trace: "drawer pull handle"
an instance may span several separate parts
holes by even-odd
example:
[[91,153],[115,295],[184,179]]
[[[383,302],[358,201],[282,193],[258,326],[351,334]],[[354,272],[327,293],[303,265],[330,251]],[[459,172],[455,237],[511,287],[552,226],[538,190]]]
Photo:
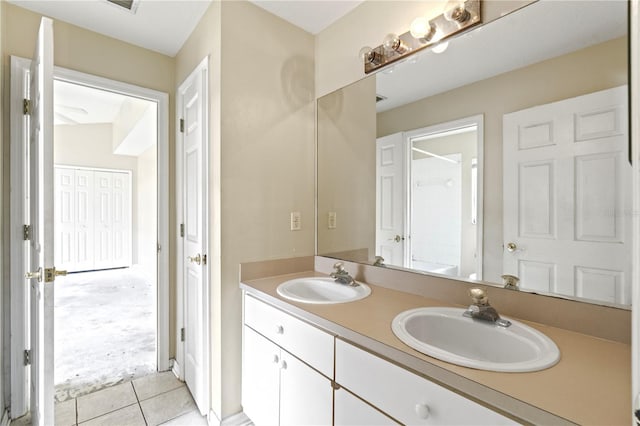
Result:
[[276,334],[282,334],[284,333],[284,329],[282,325],[278,325],[277,327],[276,325]]
[[273,359],[273,363],[277,363],[275,364],[279,363],[280,360],[278,355],[276,354],[274,354]]
[[287,368],[287,364],[285,360],[282,360],[281,363],[281,369],[286,370]]
[[416,404],[415,407],[415,411],[419,418],[422,419],[428,419],[430,415],[430,410],[428,405],[426,404]]

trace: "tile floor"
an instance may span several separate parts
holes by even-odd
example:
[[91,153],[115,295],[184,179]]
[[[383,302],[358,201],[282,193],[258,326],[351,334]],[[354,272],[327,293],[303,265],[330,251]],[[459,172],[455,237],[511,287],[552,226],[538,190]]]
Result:
[[[55,404],[55,426],[85,425],[144,426],[168,425],[179,426],[194,426],[207,425],[206,418],[201,416],[185,384],[177,379],[172,372],[164,372],[151,375],[103,389],[99,391]],[[22,424],[19,419],[11,425]]]

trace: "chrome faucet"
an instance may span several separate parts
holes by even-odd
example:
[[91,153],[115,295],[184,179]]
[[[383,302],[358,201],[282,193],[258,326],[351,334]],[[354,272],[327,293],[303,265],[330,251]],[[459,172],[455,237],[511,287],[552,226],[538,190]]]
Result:
[[330,274],[330,277],[334,279],[336,283],[352,286],[357,286],[359,285],[349,273],[345,270],[342,262],[335,262],[334,267],[335,271]]
[[373,264],[373,266],[384,267],[384,261],[385,259],[381,256],[375,256],[375,260]]
[[472,299],[472,303],[469,307],[467,311],[464,312],[464,316],[479,320],[490,322],[503,327],[509,327],[512,322],[501,318],[497,311],[489,304],[487,293],[484,289],[478,288],[472,288],[469,293]]

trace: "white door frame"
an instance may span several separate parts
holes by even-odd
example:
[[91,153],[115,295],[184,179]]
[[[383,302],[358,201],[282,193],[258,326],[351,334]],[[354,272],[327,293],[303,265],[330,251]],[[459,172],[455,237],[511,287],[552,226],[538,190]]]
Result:
[[[205,224],[205,231],[203,232],[204,252],[209,255],[211,252],[209,231],[210,227],[209,218],[210,206],[209,183],[209,57],[207,55],[179,85],[176,92],[176,215],[178,228],[184,223],[184,202],[185,192],[183,188],[184,181],[183,176],[182,155],[184,144],[183,138],[184,134],[180,130],[181,112],[184,106],[184,100],[181,94],[183,90],[197,74],[202,74],[202,87],[203,99],[202,124],[204,129],[205,139],[203,145],[203,159],[202,181],[204,197],[202,206]],[[176,304],[177,308],[176,343],[176,359],[174,365],[174,372],[180,379],[184,380],[185,345],[181,338],[181,331],[185,326],[185,305],[186,301],[184,283],[184,266],[186,259],[186,255],[184,251],[184,240],[181,236],[181,228],[176,234],[176,261],[177,277]],[[208,256],[209,259],[204,267],[203,273],[204,313],[205,317],[203,327],[202,345],[205,349],[204,354],[205,385],[204,387],[206,404],[210,405],[211,383],[211,366],[210,333],[211,315],[210,294],[212,257]],[[206,412],[210,412],[210,407],[206,407]]]
[[[157,315],[157,336],[156,341],[157,367],[159,371],[169,370],[169,171],[169,97],[167,93],[59,67],[54,67],[54,79],[139,98],[158,103],[157,132],[158,239],[156,303]],[[23,144],[27,133],[22,112],[22,99],[26,97],[26,81],[24,77],[32,60],[11,56],[10,95],[10,188],[10,232],[8,232],[8,247],[20,247],[24,245],[22,227],[26,223],[25,214],[26,189],[24,180],[25,166],[25,148]],[[11,288],[10,306],[11,324],[10,352],[11,372],[11,417],[16,418],[27,413],[29,395],[27,370],[23,363],[23,353],[27,345],[28,328],[26,284],[24,277],[25,260],[21,250],[6,250],[5,264],[10,265],[10,272],[5,273],[5,278],[9,280]]]
[[[405,218],[405,235],[411,236],[411,198],[412,194],[411,185],[411,161],[412,155],[411,144],[413,139],[419,137],[432,135],[472,126],[477,126],[477,210],[476,217],[477,221],[476,232],[476,280],[482,280],[483,274],[483,229],[484,225],[483,218],[483,189],[484,161],[484,113],[472,116],[445,122],[405,132],[404,134],[405,142],[405,158],[406,192],[405,196],[406,204],[405,209],[406,213]],[[405,241],[405,266],[408,266],[411,259],[410,238]],[[460,277],[463,279],[469,278],[467,277]]]
[[[640,64],[640,5],[638,0],[631,0],[628,19],[631,25],[630,30],[630,63],[632,72],[629,77],[631,96],[629,108],[630,114],[630,127],[632,170],[632,197],[633,201],[632,238],[632,357],[632,412],[640,408],[640,363],[639,359],[640,353],[640,266],[640,213],[640,117],[638,113],[640,109],[640,88],[637,75]],[[632,414],[633,424],[637,420]]]

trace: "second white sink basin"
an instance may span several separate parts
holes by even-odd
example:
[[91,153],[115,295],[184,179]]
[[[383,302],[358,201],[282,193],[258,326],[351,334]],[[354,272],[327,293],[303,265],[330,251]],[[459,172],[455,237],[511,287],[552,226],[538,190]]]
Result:
[[527,372],[541,370],[555,365],[560,357],[559,349],[552,340],[540,332],[524,324],[510,319],[512,326],[504,327],[487,322],[476,320],[463,316],[464,308],[429,307],[405,311],[396,316],[392,323],[392,329],[395,335],[410,347],[435,358],[458,365],[484,370],[506,372]]
[[336,283],[334,279],[326,277],[310,277],[294,279],[284,282],[277,287],[277,292],[280,296],[293,301],[314,304],[329,304],[344,303],[362,299],[370,295],[371,291],[370,287],[363,283],[360,283],[356,286],[352,286]]

